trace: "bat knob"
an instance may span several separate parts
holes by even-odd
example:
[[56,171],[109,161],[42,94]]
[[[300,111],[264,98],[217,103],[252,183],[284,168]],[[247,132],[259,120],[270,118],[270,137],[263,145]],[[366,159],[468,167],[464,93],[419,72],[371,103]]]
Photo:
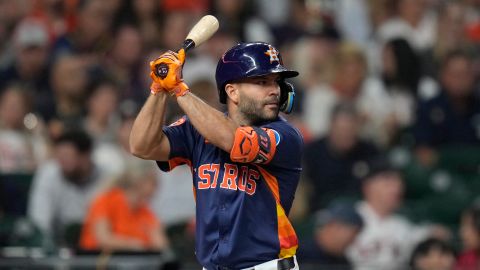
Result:
[[159,63],[161,64],[156,65],[156,70],[155,68],[156,75],[162,79],[165,79],[168,74],[169,69],[168,65],[164,63]]

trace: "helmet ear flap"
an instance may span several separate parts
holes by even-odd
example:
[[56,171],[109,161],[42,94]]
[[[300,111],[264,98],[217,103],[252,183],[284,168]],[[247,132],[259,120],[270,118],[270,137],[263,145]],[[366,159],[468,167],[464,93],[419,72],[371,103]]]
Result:
[[285,112],[283,113],[289,114],[292,112],[295,98],[295,93],[294,86],[290,83],[282,79],[282,80],[279,81],[280,91],[281,89],[280,104],[280,111]]

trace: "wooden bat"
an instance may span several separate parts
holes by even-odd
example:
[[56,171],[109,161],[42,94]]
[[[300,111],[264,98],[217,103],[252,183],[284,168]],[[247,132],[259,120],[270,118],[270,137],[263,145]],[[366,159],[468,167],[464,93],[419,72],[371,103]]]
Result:
[[182,46],[186,51],[193,48],[197,47],[212,36],[219,28],[219,23],[216,17],[209,15],[205,15],[194,25],[188,34]]
[[[216,17],[209,15],[205,15],[194,25],[188,34],[181,47],[187,52],[189,50],[199,46],[208,39],[217,31],[219,27],[219,23]],[[162,79],[166,76],[168,72],[168,68],[157,64],[156,69],[157,76],[161,77]]]

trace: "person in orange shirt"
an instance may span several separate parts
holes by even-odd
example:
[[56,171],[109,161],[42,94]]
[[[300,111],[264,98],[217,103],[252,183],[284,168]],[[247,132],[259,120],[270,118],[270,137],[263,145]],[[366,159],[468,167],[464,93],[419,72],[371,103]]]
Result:
[[169,244],[163,227],[148,205],[148,202],[155,192],[157,183],[155,174],[149,161],[139,160],[129,161],[126,169],[126,173],[112,186],[99,195],[92,203],[82,230],[80,241],[80,247],[85,250],[106,250],[113,251],[117,250],[128,251],[142,251],[163,250],[167,248]]

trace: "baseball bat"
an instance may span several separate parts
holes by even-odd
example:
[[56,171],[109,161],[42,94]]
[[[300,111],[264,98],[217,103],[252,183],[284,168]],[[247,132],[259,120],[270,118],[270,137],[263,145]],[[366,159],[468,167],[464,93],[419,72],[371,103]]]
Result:
[[[185,49],[185,52],[189,51],[189,50],[199,46],[213,35],[217,31],[219,27],[219,23],[216,17],[209,15],[205,15],[194,25],[188,34],[182,45],[182,48]],[[157,66],[156,69],[157,74],[161,77],[166,76],[164,67]]]
[[212,36],[219,28],[219,23],[216,17],[209,15],[205,15],[194,25],[188,34],[182,46],[186,51],[197,47]]

